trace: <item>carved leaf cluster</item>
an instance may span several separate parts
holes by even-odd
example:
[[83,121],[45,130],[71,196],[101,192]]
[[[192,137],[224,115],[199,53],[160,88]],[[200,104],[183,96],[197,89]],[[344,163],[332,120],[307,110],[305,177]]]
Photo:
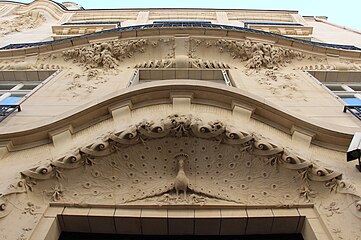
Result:
[[15,17],[15,18],[11,20],[7,20],[0,22],[0,36],[5,35],[7,35],[14,32],[19,32],[25,29],[34,28],[38,27],[39,26],[46,21],[46,18],[41,14],[37,12],[27,12],[29,13],[19,15]]
[[119,63],[125,58],[130,58],[134,53],[139,52],[145,52],[145,47],[149,44],[148,40],[142,39],[137,39],[135,40],[129,40],[125,41],[115,40],[109,42],[99,43],[94,43],[89,46],[85,47],[77,48],[69,50],[63,52],[63,55],[66,60],[71,59],[75,62],[78,62],[91,68],[99,68],[97,67],[111,68],[112,69],[117,67]]
[[274,46],[270,44],[252,42],[249,40],[239,41],[220,39],[215,44],[218,48],[220,52],[229,52],[233,58],[239,58],[243,61],[246,61],[246,67],[251,68],[259,68],[263,67],[270,68],[278,67],[295,58],[300,59],[304,57],[303,53],[289,49]]

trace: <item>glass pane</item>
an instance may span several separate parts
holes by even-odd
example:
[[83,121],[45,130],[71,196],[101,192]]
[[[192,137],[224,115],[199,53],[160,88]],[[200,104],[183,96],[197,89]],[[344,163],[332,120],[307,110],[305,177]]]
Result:
[[161,236],[139,235],[118,235],[108,234],[86,233],[62,232],[60,236],[59,240],[155,240],[153,239],[162,240],[302,240],[304,239],[300,233],[296,234],[283,234],[261,235],[254,235],[238,236],[226,235],[206,236],[184,235],[165,235]]
[[37,87],[37,84],[28,84],[30,85],[25,85],[20,89],[23,90],[32,90]]
[[342,88],[341,85],[325,85],[326,87],[332,91],[344,91],[346,90]]
[[348,85],[349,87],[356,91],[361,91],[361,85]]
[[0,90],[9,90],[16,86],[16,84],[0,84]]
[[361,106],[361,100],[357,98],[342,98],[343,101],[349,105],[353,105],[351,106],[357,105]]
[[4,100],[0,102],[0,105],[14,105],[22,99],[22,97],[12,96],[5,98]]

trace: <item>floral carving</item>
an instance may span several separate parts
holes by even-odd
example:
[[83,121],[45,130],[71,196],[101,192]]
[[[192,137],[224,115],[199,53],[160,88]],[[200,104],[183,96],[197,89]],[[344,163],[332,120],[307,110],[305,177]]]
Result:
[[16,16],[15,18],[11,20],[7,20],[0,22],[0,36],[7,35],[14,32],[20,32],[26,29],[29,29],[38,27],[47,20],[46,19],[42,14],[41,14],[37,12],[28,12],[28,13]]
[[115,40],[109,42],[101,43],[94,43],[87,47],[77,48],[65,51],[63,53],[65,60],[73,59],[74,63],[75,62],[81,63],[89,68],[96,68],[100,67],[108,69],[112,69],[116,68],[121,61],[125,58],[129,58],[133,56],[137,52],[141,52],[141,53],[145,51],[145,47],[149,44],[148,40],[142,39],[137,39],[135,40],[129,40],[125,41]]
[[252,42],[249,40],[239,41],[220,39],[215,44],[218,48],[220,52],[229,52],[234,59],[239,58],[243,61],[246,61],[246,67],[251,68],[259,68],[263,67],[270,68],[280,67],[291,60],[295,58],[301,59],[305,56],[302,53],[297,51],[279,47],[276,47],[270,44]]

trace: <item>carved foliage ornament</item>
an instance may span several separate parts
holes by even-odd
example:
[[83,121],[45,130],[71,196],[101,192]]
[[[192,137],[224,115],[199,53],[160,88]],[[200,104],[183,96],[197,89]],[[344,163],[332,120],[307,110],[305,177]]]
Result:
[[270,44],[261,43],[257,42],[253,42],[249,40],[239,41],[220,39],[213,44],[218,48],[220,52],[229,52],[234,59],[239,58],[246,62],[246,67],[251,68],[259,68],[263,67],[270,68],[280,67],[291,60],[295,58],[300,59],[304,58],[304,54],[298,51],[293,50],[274,46]]
[[146,46],[150,43],[145,39],[137,39],[135,40],[129,40],[125,41],[115,40],[108,42],[98,43],[94,43],[89,46],[85,47],[77,48],[65,51],[63,53],[65,60],[71,59],[75,62],[85,65],[90,68],[101,67],[113,69],[117,67],[120,62],[125,58],[130,58],[134,53],[139,52],[144,52]]
[[14,32],[20,32],[26,29],[30,29],[38,27],[46,21],[46,19],[41,13],[33,11],[34,12],[30,12],[16,16],[14,19],[10,20],[1,21],[0,24],[1,24],[0,31],[0,36],[7,35]]

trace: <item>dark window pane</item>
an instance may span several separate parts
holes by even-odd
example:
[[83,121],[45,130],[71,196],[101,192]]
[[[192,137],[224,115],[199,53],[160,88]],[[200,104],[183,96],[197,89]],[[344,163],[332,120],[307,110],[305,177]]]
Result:
[[302,234],[288,234],[266,235],[258,235],[236,236],[195,236],[197,235],[189,236],[175,236],[171,235],[167,236],[158,236],[136,235],[119,235],[105,234],[83,233],[73,233],[63,232],[58,240],[303,240]]

